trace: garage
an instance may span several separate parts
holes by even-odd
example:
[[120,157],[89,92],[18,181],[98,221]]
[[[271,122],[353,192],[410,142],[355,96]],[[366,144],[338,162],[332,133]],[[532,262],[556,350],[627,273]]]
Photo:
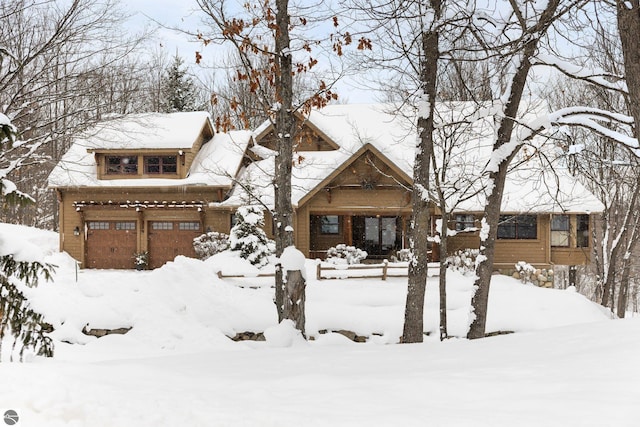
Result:
[[87,228],[86,245],[86,267],[90,268],[105,269],[125,269],[134,268],[133,257],[137,247],[137,225],[136,221],[88,221],[86,224]]
[[148,230],[148,238],[149,268],[157,268],[169,261],[173,261],[177,255],[181,255],[192,257],[196,257],[195,251],[193,247],[193,239],[202,234],[202,227],[200,221],[149,221]]

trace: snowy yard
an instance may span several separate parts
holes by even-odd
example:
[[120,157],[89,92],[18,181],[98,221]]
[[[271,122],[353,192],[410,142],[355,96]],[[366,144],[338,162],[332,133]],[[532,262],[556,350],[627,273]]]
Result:
[[[239,260],[224,254],[203,262],[182,257],[155,271],[82,270],[76,275],[74,263],[66,254],[57,253],[57,234],[4,226],[3,231],[22,241],[33,241],[58,268],[54,281],[29,291],[32,303],[55,326],[56,358],[23,364],[0,363],[0,409],[16,409],[24,426],[358,426],[543,426],[630,426],[640,424],[637,403],[640,399],[640,320],[610,320],[606,312],[571,290],[544,289],[522,284],[510,278],[495,275],[490,301],[488,331],[513,331],[517,333],[473,341],[457,338],[441,343],[437,340],[437,277],[428,282],[425,331],[432,333],[423,344],[395,345],[402,330],[406,278],[315,280],[315,264],[308,262],[307,329],[314,341],[293,340],[287,348],[284,329],[277,326],[270,278],[218,279],[217,269],[242,269]],[[472,279],[451,272],[449,294],[450,333],[465,336]],[[239,332],[267,330],[267,342],[234,342],[227,338]],[[127,334],[93,338],[82,333],[83,329],[130,328]],[[355,343],[339,334],[318,332],[344,329],[371,338],[365,343]]]

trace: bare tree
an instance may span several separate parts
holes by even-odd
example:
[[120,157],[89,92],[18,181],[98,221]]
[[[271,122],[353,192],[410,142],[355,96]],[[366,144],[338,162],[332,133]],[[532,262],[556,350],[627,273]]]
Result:
[[[475,283],[476,290],[472,299],[473,319],[467,336],[471,339],[485,337],[485,332],[488,301],[501,205],[506,177],[511,162],[523,144],[540,129],[532,129],[516,136],[515,132],[524,91],[526,87],[532,64],[550,27],[561,17],[580,5],[581,1],[571,1],[551,0],[541,9],[536,9],[536,4],[525,2],[521,4],[515,1],[509,2],[512,9],[504,21],[493,21],[499,28],[498,34],[506,37],[504,43],[488,34],[488,39],[493,39],[489,45],[496,47],[504,59],[509,58],[505,63],[511,63],[512,72],[507,78],[499,115],[499,123],[493,149],[492,158],[486,168],[491,187],[485,202],[483,225],[480,235],[480,253],[476,273],[478,277]],[[514,31],[518,34],[515,38]]]
[[[258,5],[246,4],[242,11],[231,12],[232,8],[224,1],[198,0],[198,4],[211,26],[211,34],[197,34],[205,46],[211,43],[230,45],[239,59],[240,65],[235,71],[236,80],[246,82],[249,91],[254,94],[263,112],[272,123],[276,154],[275,161],[273,221],[277,256],[282,255],[284,249],[293,245],[293,209],[291,203],[291,175],[294,147],[299,136],[302,123],[295,118],[297,114],[305,115],[313,108],[320,108],[337,97],[330,85],[321,80],[316,89],[308,96],[296,104],[293,83],[294,75],[309,73],[319,62],[311,54],[320,41],[305,38],[303,33],[306,26],[312,19],[312,11],[322,4],[292,7],[287,0],[266,1]],[[275,299],[279,320],[293,319],[297,328],[304,332],[304,284],[285,286],[282,267],[276,269]],[[351,37],[343,36],[335,39],[332,48],[340,54],[343,45],[351,43]],[[225,128],[231,127],[231,118],[221,119]],[[233,101],[229,104],[233,110],[240,108],[241,104]],[[336,27],[339,19],[335,16],[331,19]],[[242,118],[243,125],[248,125],[249,121]]]
[[11,54],[3,56],[0,66],[0,106],[2,112],[9,116],[20,131],[18,137],[22,142],[3,153],[3,168],[11,164],[11,175],[19,188],[32,194],[37,203],[28,209],[13,209],[6,213],[5,220],[17,221],[51,228],[55,226],[55,199],[45,190],[46,177],[55,162],[68,146],[71,135],[89,125],[103,114],[119,110],[115,103],[133,105],[133,88],[127,85],[136,80],[123,70],[120,74],[122,85],[109,88],[113,96],[103,93],[93,96],[107,84],[106,75],[112,75],[125,58],[137,45],[139,39],[123,37],[115,39],[111,36],[126,16],[119,12],[115,1],[78,0],[62,3],[53,1],[11,0],[0,3],[0,46]]

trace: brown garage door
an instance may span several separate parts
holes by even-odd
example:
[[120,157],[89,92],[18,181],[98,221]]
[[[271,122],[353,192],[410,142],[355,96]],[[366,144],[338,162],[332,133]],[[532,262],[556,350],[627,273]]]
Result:
[[196,256],[193,246],[193,239],[202,234],[200,221],[150,221],[148,234],[149,268],[157,268],[169,261],[173,261],[177,255],[182,255],[190,257]]
[[86,267],[104,269],[125,269],[134,268],[133,257],[136,250],[136,221],[88,221],[87,226],[86,255]]

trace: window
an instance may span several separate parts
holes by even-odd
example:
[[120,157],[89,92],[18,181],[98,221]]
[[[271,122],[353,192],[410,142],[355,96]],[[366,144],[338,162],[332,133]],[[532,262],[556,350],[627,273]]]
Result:
[[152,225],[152,229],[155,230],[173,230],[173,223],[171,222],[153,222]]
[[576,246],[579,247],[589,247],[589,215],[585,214],[577,214]]
[[115,227],[116,230],[135,230],[136,228],[136,222],[130,221],[126,221],[128,222],[116,222]]
[[199,231],[200,229],[200,223],[198,222],[181,222],[177,225],[179,225],[179,230],[183,230],[183,231],[187,230],[192,231]]
[[144,174],[177,174],[177,156],[144,156]]
[[457,214],[455,217],[455,231],[463,231],[467,229],[475,227],[475,219],[474,215],[470,214]]
[[110,228],[110,224],[109,222],[99,221],[90,221],[92,222],[88,222],[88,225],[89,229],[96,230],[109,230]]
[[106,156],[106,174],[138,174],[138,160],[137,156]]
[[334,235],[339,234],[339,215],[326,215],[320,217],[320,230],[321,234],[332,234]]
[[537,239],[537,217],[534,215],[501,215],[500,218],[497,233],[498,239]]
[[570,224],[569,215],[552,215],[551,222],[551,246],[558,247],[568,247],[570,242]]

